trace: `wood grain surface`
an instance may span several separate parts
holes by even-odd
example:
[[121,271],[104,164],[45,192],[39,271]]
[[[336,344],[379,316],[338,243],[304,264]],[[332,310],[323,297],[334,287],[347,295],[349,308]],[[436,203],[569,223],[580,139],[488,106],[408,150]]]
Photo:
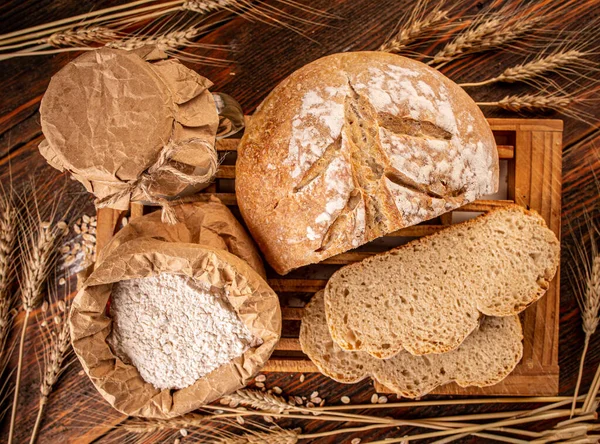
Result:
[[[324,24],[301,23],[304,36],[285,28],[231,16],[201,39],[204,43],[229,44],[232,51],[197,52],[231,60],[225,68],[185,63],[215,82],[214,90],[230,94],[240,102],[246,114],[250,114],[275,85],[296,69],[319,57],[341,51],[374,50],[382,43],[414,2],[410,0],[313,0],[309,5],[336,14],[336,19],[318,18],[276,0],[265,0],[286,11]],[[69,180],[46,164],[36,149],[42,138],[38,113],[39,103],[51,76],[79,53],[71,52],[57,55],[13,59],[0,62],[0,174],[4,186],[11,178],[18,188],[33,175],[50,194],[65,189],[64,206],[74,203],[78,211],[94,215],[93,200],[78,183]],[[597,127],[600,109],[592,109],[595,118],[587,123],[549,113],[539,117],[564,119],[563,143],[562,210],[563,221],[559,353],[560,377],[559,391],[563,394],[571,394],[574,388],[583,340],[580,317],[565,263],[571,260],[567,252],[582,221],[582,211],[599,205],[599,189],[592,176],[600,177],[600,132]],[[173,442],[178,432],[161,433],[140,437],[125,433],[116,426],[126,420],[100,397],[76,360],[62,376],[50,398],[39,439],[41,443],[68,442]],[[112,1],[80,2],[73,0],[5,0],[0,6],[0,34],[120,3]],[[375,389],[369,381],[351,385],[338,384],[319,374],[307,374],[302,383],[298,373],[273,373],[267,379],[267,387],[280,386],[286,395],[308,396],[315,389],[330,403],[339,403],[341,396],[350,396],[353,402],[368,402]],[[18,407],[16,442],[28,442],[37,409],[40,375],[39,356],[41,343],[37,326],[32,321],[28,334],[22,390]],[[458,82],[483,80],[523,60],[523,51],[485,52],[448,65],[443,70],[449,77]],[[568,6],[561,15],[562,24],[573,33],[595,24],[600,14],[600,6],[597,0],[563,1],[540,0],[552,6]],[[408,417],[446,415],[515,409],[510,405],[466,405],[462,406],[393,409],[385,414]],[[527,85],[499,85],[468,90],[477,101],[499,100],[506,95],[530,91]],[[587,390],[600,359],[600,335],[592,338],[581,389]],[[306,432],[330,431],[335,425],[308,419],[280,421],[281,427],[300,427]],[[491,0],[464,0],[456,3],[456,14],[468,16],[495,2]],[[386,437],[390,431],[374,430],[359,436],[363,443]],[[349,443],[357,434],[313,441],[320,443]],[[488,117],[519,117],[514,114],[491,108],[484,111]],[[435,51],[435,42],[425,42],[421,49],[430,54]],[[0,428],[0,443],[5,439],[7,428],[6,418]],[[592,86],[592,80],[581,79],[581,87]],[[461,442],[485,442],[480,438],[466,438]],[[540,429],[545,424],[533,424],[531,429]],[[412,428],[404,428],[401,433],[414,433]],[[298,288],[298,292],[309,292],[315,289]],[[22,319],[20,315],[14,324],[17,329]],[[194,442],[191,435],[182,442]],[[600,53],[596,50],[596,61],[600,60]],[[506,4],[522,2],[506,0]]]

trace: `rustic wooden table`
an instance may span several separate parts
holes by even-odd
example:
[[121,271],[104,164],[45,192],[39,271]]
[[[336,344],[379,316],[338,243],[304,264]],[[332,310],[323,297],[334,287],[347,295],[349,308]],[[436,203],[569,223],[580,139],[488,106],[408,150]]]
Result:
[[[246,114],[250,114],[273,87],[294,70],[319,57],[336,52],[377,49],[411,4],[413,0],[319,0],[310,2],[311,6],[336,14],[338,19],[317,18],[324,26],[307,23],[299,24],[305,36],[284,28],[230,16],[200,40],[205,43],[229,44],[233,50],[227,53],[214,51],[211,55],[225,57],[232,61],[224,68],[185,63],[215,82],[214,89],[234,96],[241,104]],[[30,174],[45,178],[50,191],[61,188],[65,182],[59,173],[47,165],[36,149],[42,138],[38,110],[41,98],[52,75],[76,56],[77,51],[56,55],[13,59],[0,62],[0,175],[4,186],[11,176],[17,186],[25,181]],[[38,442],[121,442],[135,438],[113,428],[122,418],[98,394],[76,360],[63,375],[51,397]],[[593,180],[593,173],[600,177],[600,131],[597,126],[600,110],[596,107],[592,124],[564,117],[563,178],[563,248],[571,243],[571,230],[580,226],[582,209],[600,204],[598,189]],[[70,0],[52,0],[22,1],[6,0],[0,6],[0,34],[120,3],[111,1],[81,2]],[[561,279],[560,360],[560,392],[567,395],[573,392],[584,337],[576,301],[569,284],[568,268],[563,266]],[[348,386],[336,383],[321,375],[311,374],[301,383],[298,374],[269,374],[267,385],[283,387],[285,394],[306,396],[316,389],[329,402],[338,402],[342,395],[350,396],[354,402],[368,402],[374,390],[370,381]],[[19,402],[16,442],[27,442],[37,408],[40,370],[36,360],[40,342],[37,328],[32,324],[27,343],[22,392]],[[446,66],[443,71],[456,81],[478,81],[523,59],[519,51],[503,51],[470,57]],[[564,25],[572,32],[599,20],[600,2],[574,0],[562,18]],[[475,89],[471,92],[478,101],[498,100],[507,94],[527,91],[527,85],[501,85]],[[591,342],[582,384],[582,393],[587,390],[600,359],[600,335],[596,335]],[[89,215],[94,213],[92,200],[77,182],[68,182],[68,198]],[[474,13],[493,1],[462,0],[456,5],[458,15]],[[444,407],[444,414],[474,413],[513,407],[491,406]],[[408,417],[439,415],[441,408],[401,409],[392,413]],[[298,426],[309,432],[328,430],[332,425],[307,420],[294,423],[282,422],[283,426]],[[267,4],[273,4],[299,16],[314,17],[279,1],[267,0]],[[363,442],[386,436],[386,431],[375,430],[361,436]],[[486,108],[487,117],[503,117],[516,115]],[[141,442],[158,442],[158,436],[142,437]],[[6,419],[0,429],[0,442],[6,435]],[[334,437],[319,443],[343,442]],[[425,45],[424,50],[430,53],[434,45]],[[481,438],[472,438],[467,442],[482,442]],[[570,258],[563,251],[563,264]],[[562,0],[541,2],[563,4]],[[346,436],[346,443],[357,436]],[[16,328],[23,321],[17,317]],[[555,113],[546,117],[559,118]]]

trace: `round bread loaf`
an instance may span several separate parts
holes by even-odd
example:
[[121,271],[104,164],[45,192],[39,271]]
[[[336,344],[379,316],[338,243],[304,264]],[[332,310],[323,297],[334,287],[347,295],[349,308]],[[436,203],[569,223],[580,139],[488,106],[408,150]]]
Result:
[[271,266],[281,275],[304,265],[318,262],[399,229],[440,215],[496,190],[498,179],[498,155],[492,132],[479,108],[461,88],[438,72],[419,62],[395,55],[379,52],[358,52],[331,55],[311,63],[296,71],[276,87],[257,110],[241,142],[236,169],[236,190],[239,207],[248,227]]

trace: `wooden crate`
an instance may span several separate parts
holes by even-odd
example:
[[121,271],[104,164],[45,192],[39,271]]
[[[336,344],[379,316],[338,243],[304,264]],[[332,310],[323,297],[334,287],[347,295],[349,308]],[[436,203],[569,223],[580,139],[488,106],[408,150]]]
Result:
[[[562,121],[557,120],[525,119],[487,119],[496,137],[500,159],[507,171],[507,200],[480,200],[462,207],[457,212],[483,212],[515,202],[540,213],[554,232],[560,237],[562,136]],[[462,388],[453,383],[436,389],[436,394],[519,395],[528,396],[557,394],[559,379],[558,354],[559,304],[559,274],[558,272],[546,295],[522,314],[524,337],[524,357],[512,374],[499,384],[484,388]],[[300,270],[289,277],[278,276],[271,272],[268,280],[270,285],[280,296],[282,303],[284,334],[264,371],[309,373],[319,371],[301,351],[297,334],[303,309],[284,306],[285,293],[313,293],[323,288],[328,280],[318,277],[319,266],[312,266],[304,271]],[[217,181],[203,192],[215,193],[227,206],[236,207],[236,199],[233,189],[236,152],[239,139],[227,139],[217,142],[217,150],[226,157],[217,174]],[[100,249],[111,238],[124,212],[107,209],[101,209],[98,214],[97,242]],[[438,231],[454,221],[450,213],[437,219],[390,234],[387,238],[415,238]],[[324,261],[329,271],[345,264],[358,261],[375,253],[367,247],[341,254]],[[130,218],[137,217],[150,210],[133,203],[130,212]],[[377,391],[386,392],[385,387],[376,385]]]

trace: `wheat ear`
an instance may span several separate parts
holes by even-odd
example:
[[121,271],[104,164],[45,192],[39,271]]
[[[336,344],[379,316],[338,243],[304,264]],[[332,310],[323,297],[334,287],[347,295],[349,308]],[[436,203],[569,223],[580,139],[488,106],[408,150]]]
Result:
[[14,276],[12,263],[17,234],[17,212],[12,194],[8,195],[5,194],[0,197],[0,364],[7,358],[6,353],[7,338],[11,327],[14,314],[12,309],[15,298],[14,294],[10,293],[10,285]]
[[439,29],[439,25],[448,20],[449,11],[441,9],[443,2],[438,3],[433,9],[426,13],[422,13],[426,3],[420,0],[414,8],[407,20],[400,26],[400,30],[379,47],[379,51],[395,53],[400,53],[417,40],[425,37],[433,31]]
[[542,12],[534,9],[511,11],[506,7],[500,11],[488,14],[483,14],[479,17],[467,28],[435,54],[428,64],[435,65],[438,69],[450,62],[469,54],[487,51],[495,48],[504,47],[529,34],[548,18]]
[[572,71],[573,66],[581,66],[585,61],[584,57],[588,55],[586,52],[575,50],[568,50],[559,52],[546,56],[539,57],[531,62],[521,64],[505,69],[502,74],[480,82],[464,83],[459,85],[463,87],[474,87],[488,85],[499,82],[505,82],[509,83],[522,82],[534,79],[544,74],[562,71]]
[[[55,224],[39,220],[39,209],[37,205],[37,199],[34,199],[34,209],[28,209],[29,214],[24,224],[25,232],[19,237],[22,274],[20,281],[20,292],[22,307],[25,315],[22,324],[18,352],[18,359],[16,373],[16,378],[9,430],[8,444],[11,444],[13,439],[21,377],[25,339],[29,320],[32,310],[40,304],[44,296],[43,287],[57,258],[58,248],[58,242],[66,232],[68,226],[62,221]],[[56,216],[53,210],[52,219]]]
[[269,412],[280,413],[292,409],[292,406],[281,397],[268,393],[250,390],[237,390],[239,391],[223,397],[222,401],[232,405],[239,404],[252,407],[258,410]]
[[592,102],[592,99],[586,99],[583,95],[592,93],[594,91],[582,91],[573,93],[561,92],[546,93],[543,91],[538,94],[525,94],[521,95],[507,96],[498,101],[490,102],[476,102],[481,107],[495,106],[510,111],[520,113],[546,111],[555,111],[584,122],[588,123],[594,118],[588,112],[582,109],[578,109],[577,106],[586,102]]
[[[63,298],[56,303],[58,311],[52,309],[50,313],[50,322],[44,320],[40,325],[42,332],[42,337],[45,338],[44,351],[44,369],[43,378],[40,385],[40,396],[38,410],[30,441],[30,444],[36,442],[44,412],[46,406],[50,395],[61,374],[66,368],[66,362],[72,350],[70,346],[70,329],[67,320],[69,309],[69,303]],[[49,305],[46,301],[42,304],[42,311],[46,312]],[[69,293],[68,289],[65,294]]]

